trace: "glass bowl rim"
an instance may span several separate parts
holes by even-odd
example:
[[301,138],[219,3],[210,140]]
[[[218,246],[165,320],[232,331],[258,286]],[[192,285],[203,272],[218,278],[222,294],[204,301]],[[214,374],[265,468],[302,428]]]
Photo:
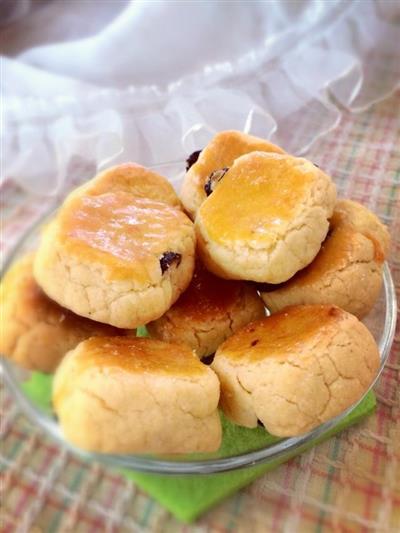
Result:
[[[19,385],[19,381],[14,372],[15,366],[10,360],[2,357],[0,368],[8,387],[22,411],[32,423],[36,424],[60,444],[85,459],[94,460],[113,468],[126,469],[156,474],[181,475],[206,474],[226,472],[255,466],[282,458],[311,441],[317,439],[330,430],[356,408],[375,384],[381,374],[389,356],[396,329],[397,311],[396,291],[389,266],[385,261],[383,269],[383,284],[385,299],[385,320],[383,330],[379,342],[380,366],[374,379],[365,393],[358,401],[337,416],[320,425],[311,431],[296,437],[285,438],[272,445],[235,456],[229,456],[222,458],[213,458],[201,460],[170,460],[156,459],[141,455],[115,454],[105,454],[85,451],[73,446],[63,437],[61,429],[56,420],[34,405],[22,391]],[[22,248],[54,210],[54,206],[40,217],[21,237],[6,258],[0,274],[2,278],[16,258]]]

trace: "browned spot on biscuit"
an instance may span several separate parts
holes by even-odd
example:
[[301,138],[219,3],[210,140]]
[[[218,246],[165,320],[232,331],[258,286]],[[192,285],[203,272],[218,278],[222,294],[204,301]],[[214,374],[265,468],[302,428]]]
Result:
[[385,261],[385,256],[382,247],[381,243],[369,232],[364,232],[365,236],[371,240],[374,246],[374,260],[379,263],[383,263],[384,259]]
[[218,278],[205,269],[201,263],[197,262],[193,277],[187,290],[181,296],[178,301],[178,305],[181,312],[187,317],[197,318],[207,316],[220,316],[225,314],[229,308],[240,296],[240,292],[243,286],[240,282],[229,280],[225,280]]
[[339,317],[342,313],[343,315],[343,311],[337,307],[333,306],[329,309],[329,316],[335,317]]

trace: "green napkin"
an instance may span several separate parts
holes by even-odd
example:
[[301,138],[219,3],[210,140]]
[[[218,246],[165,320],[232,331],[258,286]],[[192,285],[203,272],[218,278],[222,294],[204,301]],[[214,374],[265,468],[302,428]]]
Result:
[[[191,522],[215,504],[248,484],[263,474],[275,468],[292,457],[296,456],[357,422],[374,411],[376,403],[375,397],[372,390],[352,413],[326,433],[283,457],[258,466],[225,473],[206,475],[171,476],[143,473],[127,470],[122,470],[123,475],[133,481],[183,522]],[[221,448],[218,453],[206,455],[220,457],[236,454],[276,443],[279,439],[267,433],[263,428],[247,429],[234,425],[221,415],[223,427],[223,440]],[[34,372],[28,381],[23,384],[23,388],[27,396],[38,406],[47,411],[51,411],[51,396],[52,376]]]

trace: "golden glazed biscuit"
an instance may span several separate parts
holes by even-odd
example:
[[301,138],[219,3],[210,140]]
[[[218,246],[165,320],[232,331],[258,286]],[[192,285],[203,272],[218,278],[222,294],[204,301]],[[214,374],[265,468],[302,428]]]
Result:
[[241,279],[272,283],[284,282],[310,263],[318,252],[328,230],[328,220],[332,214],[336,198],[335,187],[330,178],[306,159],[283,155],[260,152],[253,152],[237,159],[199,209],[195,222],[200,255],[207,268],[218,276],[230,279]]
[[105,193],[121,191],[131,194],[134,198],[145,198],[164,202],[170,205],[178,208],[182,207],[179,199],[169,181],[153,171],[135,163],[125,163],[110,168],[100,173],[91,180],[84,184],[73,192],[72,194],[97,196]]
[[24,368],[46,372],[53,372],[64,355],[81,341],[93,336],[106,335],[123,335],[125,331],[78,316],[50,300],[43,292],[33,278],[33,264],[34,254],[32,253],[18,260],[13,264],[4,277],[0,286],[0,315],[1,319],[0,338],[0,352]]
[[50,298],[77,314],[122,328],[133,328],[158,318],[172,305],[189,284],[194,268],[195,240],[193,224],[180,209],[155,200],[134,197],[126,192],[118,191],[92,196],[73,193],[62,206],[56,218],[44,229],[40,246],[35,259],[34,272],[36,280]]
[[276,312],[289,305],[304,304],[334,304],[361,318],[370,312],[379,295],[382,283],[382,269],[384,257],[389,247],[389,235],[385,227],[374,214],[360,204],[346,200],[340,200],[335,208],[331,221],[331,230],[313,262],[282,285],[270,285],[261,292],[262,298],[271,312]]
[[152,337],[168,342],[182,342],[190,346],[200,358],[213,354],[219,345],[235,331],[249,322],[265,316],[264,306],[254,287],[242,282],[223,280],[208,272],[201,263],[197,262],[193,278],[187,290],[183,293],[175,304],[159,319],[147,325],[147,329]]
[[377,346],[370,332],[356,317],[334,306],[291,306],[278,313],[245,326],[221,345],[217,351],[212,366],[220,379],[221,389],[221,402],[224,413],[237,424],[248,427],[255,427],[259,419],[271,434],[282,437],[299,435],[334,417],[357,402],[367,390],[376,376],[380,360]]
[[80,344],[64,358],[56,372],[53,390],[53,404],[66,438],[76,445],[86,450],[108,453],[181,453],[214,451],[219,448],[221,440],[221,425],[217,409],[219,397],[219,384],[215,373],[208,367],[202,364],[191,350],[183,345],[169,344],[145,338],[105,337],[86,340]]
[[281,148],[269,142],[259,138],[236,131],[224,131],[217,134],[210,142],[200,153],[196,152],[189,157],[188,162],[188,169],[183,182],[181,192],[181,198],[185,209],[193,219],[200,206],[207,197],[205,190],[206,184],[212,173],[231,166],[236,158],[248,153],[255,151],[260,151],[281,153],[285,153]]

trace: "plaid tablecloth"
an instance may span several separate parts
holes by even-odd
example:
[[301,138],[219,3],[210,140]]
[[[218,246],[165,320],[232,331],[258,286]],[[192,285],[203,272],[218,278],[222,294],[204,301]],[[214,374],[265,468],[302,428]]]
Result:
[[[1,446],[0,463],[2,471],[1,496],[1,532],[54,532],[58,531],[91,532],[115,531],[154,532],[205,531],[295,532],[352,531],[400,532],[400,337],[398,331],[390,359],[376,388],[378,407],[376,413],[358,426],[348,430],[266,475],[207,513],[194,526],[184,526],[140,490],[111,470],[97,464],[84,462],[58,446],[29,422],[18,410],[7,390],[1,388]],[[400,91],[360,115],[345,114],[338,127],[313,146],[307,156],[334,177],[341,195],[360,201],[375,211],[390,228],[392,237],[391,266],[398,292],[400,285]],[[28,196],[7,182],[1,192],[2,233],[1,250],[5,254],[18,237],[47,206],[43,199]]]

